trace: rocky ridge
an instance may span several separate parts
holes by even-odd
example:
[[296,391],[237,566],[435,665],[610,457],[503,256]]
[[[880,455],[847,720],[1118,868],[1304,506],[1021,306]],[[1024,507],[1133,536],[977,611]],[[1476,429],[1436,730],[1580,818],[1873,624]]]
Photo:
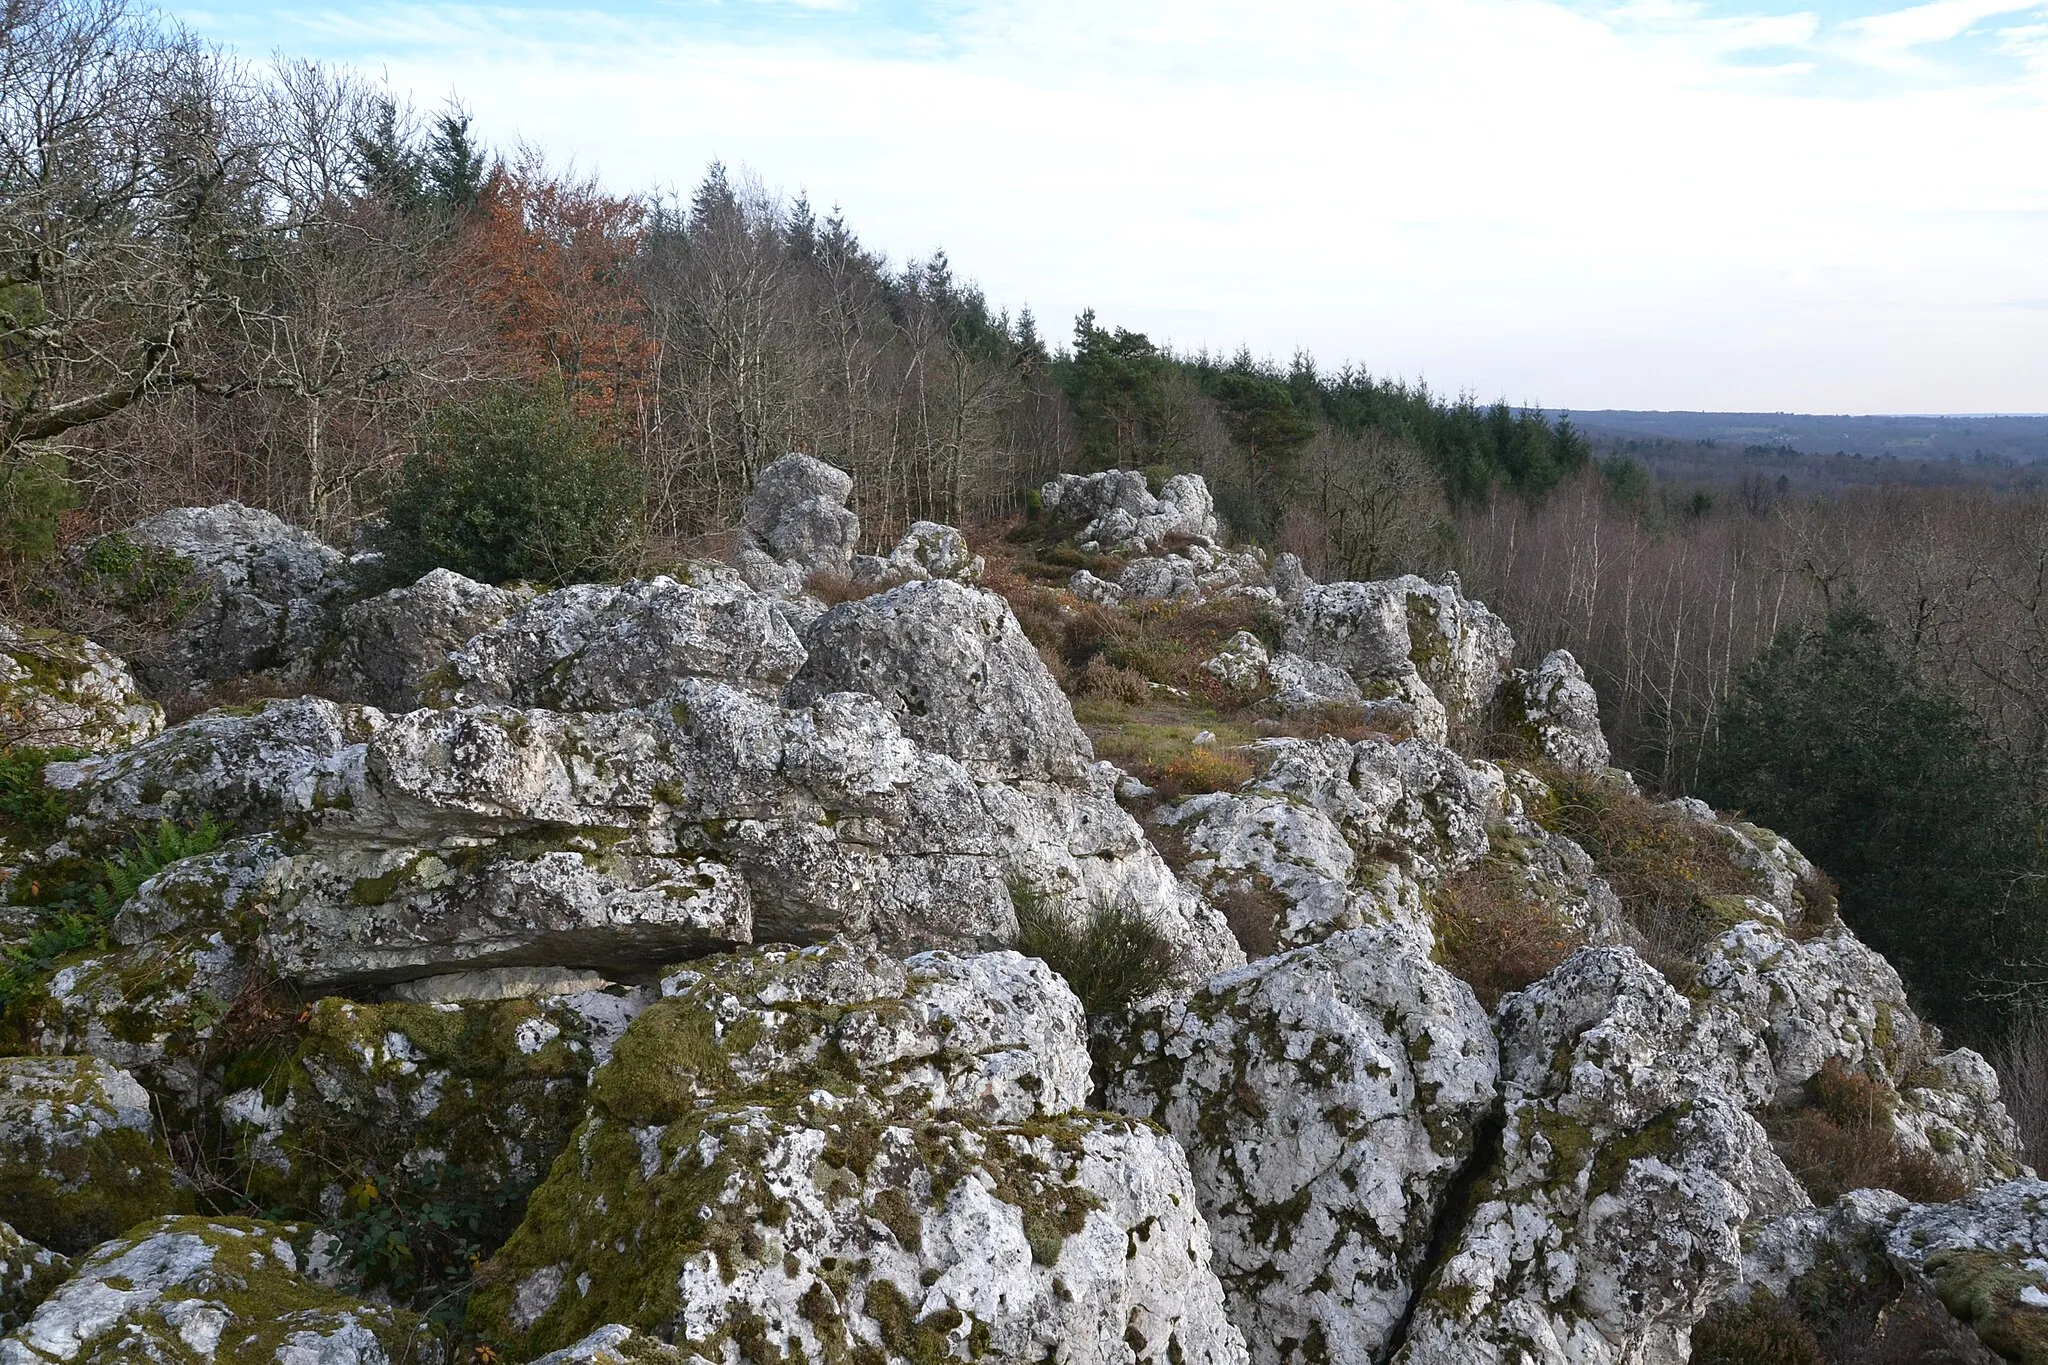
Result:
[[[214,831],[107,907],[99,935],[9,979],[0,1036],[0,1360],[427,1362],[483,1341],[504,1361],[1390,1361],[1678,1362],[1795,1314],[1824,1269],[1952,1346],[2048,1359],[2048,1222],[1988,1065],[1917,1020],[1894,971],[1835,918],[1814,869],[1784,840],[1691,803],[1652,803],[1609,769],[1593,689],[1565,652],[1518,669],[1508,627],[1449,580],[1313,584],[1291,558],[1229,548],[1199,477],[1063,476],[1041,491],[1044,533],[1123,564],[1115,583],[1083,570],[1044,609],[1253,613],[1200,667],[1219,689],[1292,728],[1236,746],[1211,788],[1158,793],[1103,759],[1042,652],[958,530],[918,522],[888,554],[862,555],[850,479],[795,455],[761,473],[733,558],[630,583],[506,590],[438,570],[406,588],[351,602],[344,557],[265,514],[234,506],[173,511],[73,556],[71,599],[132,661],[75,636],[7,634],[10,712],[64,730],[39,782],[58,823],[8,832],[8,892],[19,946],[59,879],[167,828]],[[1012,951],[1023,926],[1141,924],[1161,966],[1137,997],[1080,999],[1054,967]],[[1920,1197],[1864,1190],[1817,1208],[1805,1132],[1853,1121]],[[1608,856],[1582,812],[1652,824],[1708,889],[1674,909]],[[165,729],[153,703],[258,675],[279,697],[217,708]],[[1503,980],[1487,937],[1535,924],[1551,956]],[[866,585],[830,608],[808,586]]]

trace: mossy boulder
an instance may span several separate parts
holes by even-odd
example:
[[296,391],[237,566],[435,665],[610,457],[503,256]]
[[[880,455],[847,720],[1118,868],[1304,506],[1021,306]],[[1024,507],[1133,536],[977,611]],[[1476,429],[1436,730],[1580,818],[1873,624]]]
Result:
[[100,1246],[28,1321],[0,1344],[3,1365],[295,1365],[439,1365],[447,1349],[440,1334],[411,1313],[351,1297],[328,1285],[322,1240],[307,1227],[245,1219],[185,1216],[157,1219]]
[[1043,964],[1007,952],[966,959],[931,953],[902,963],[839,946],[708,959],[666,980],[669,997],[636,1020],[592,1085],[588,1116],[471,1301],[470,1325],[513,1357],[567,1347],[608,1323],[623,1324],[711,1360],[915,1361],[941,1359],[1242,1362],[1244,1343],[1226,1321],[1186,1166],[1177,1146],[1146,1123],[1081,1111],[1089,1072],[1079,1004]]
[[0,1333],[18,1327],[56,1287],[70,1277],[73,1268],[70,1259],[24,1237],[8,1224],[0,1223]]
[[0,621],[0,743],[43,749],[68,749],[94,752],[123,748],[149,738],[163,727],[163,714],[157,704],[147,699],[122,660],[88,639],[52,631],[24,629]]
[[0,1217],[31,1239],[67,1254],[79,1253],[148,1217],[176,1210],[190,1199],[178,1186],[164,1140],[157,1130],[148,1093],[130,1074],[91,1057],[19,1057],[0,1059]]
[[490,1253],[517,1225],[528,1198],[581,1118],[586,1081],[636,1008],[631,998],[589,991],[575,995],[461,1004],[363,1003],[331,997],[305,1013],[295,1046],[260,1048],[227,1061],[223,1123],[238,1184],[258,1206],[360,1227],[356,1241],[395,1230],[404,1255],[369,1268],[402,1291],[468,1272],[468,1257]]
[[621,1324],[608,1324],[593,1331],[577,1343],[539,1358],[531,1365],[705,1365],[704,1357],[666,1344]]

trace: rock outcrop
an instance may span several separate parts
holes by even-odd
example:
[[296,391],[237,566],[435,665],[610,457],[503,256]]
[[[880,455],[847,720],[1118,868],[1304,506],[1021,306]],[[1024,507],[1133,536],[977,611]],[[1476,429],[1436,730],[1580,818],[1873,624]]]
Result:
[[1489,1022],[1468,987],[1428,960],[1428,943],[1398,929],[1357,929],[1212,979],[1188,1001],[1153,1009],[1122,1025],[1108,1090],[1111,1107],[1161,1123],[1188,1151],[1197,1199],[1209,1229],[1232,1320],[1244,1333],[1256,1362],[1383,1360],[1413,1297],[1449,1186],[1470,1159],[1495,1100],[1496,1047]]
[[[137,645],[136,674],[89,640],[11,632],[0,643],[0,708],[28,725],[12,743],[91,751],[44,766],[32,848],[8,849],[11,924],[69,945],[10,958],[0,1028],[1,1365],[122,1360],[427,1365],[444,1341],[396,1303],[468,1306],[467,1332],[508,1364],[987,1361],[1677,1364],[1696,1334],[1725,1360],[1760,1332],[1816,1342],[1805,1307],[1844,1284],[1875,1351],[2030,1359],[2048,1337],[2048,1218],[1988,1064],[1918,1019],[1894,970],[1839,920],[1829,884],[1788,841],[1691,801],[1653,802],[1609,764],[1592,685],[1563,650],[1519,670],[1505,625],[1451,580],[1314,584],[1291,557],[1227,550],[1200,479],[1066,475],[1042,495],[1085,606],[1041,591],[1017,619],[958,530],[918,522],[889,555],[858,557],[846,475],[799,455],[764,470],[741,530],[740,564],[533,595],[441,574],[344,606],[338,554],[248,508],[184,509],[87,548],[69,565],[74,599]],[[1076,631],[1229,622],[1200,674],[1076,712],[1037,647],[1045,610]],[[79,881],[169,822],[201,849],[140,882]],[[319,694],[212,709],[167,730],[143,694],[268,692],[304,681]],[[1105,760],[1196,731],[1192,760],[1140,782]],[[1862,1189],[1800,1145],[1826,1138],[1917,1199]],[[1016,944],[1021,923],[1091,1001]],[[292,1227],[182,1213],[272,1208]]]
[[723,1363],[761,1357],[935,1359],[958,1353],[1006,1359],[1227,1362],[1245,1359],[1244,1341],[1226,1319],[1183,1156],[1170,1140],[1142,1125],[1084,1112],[1089,1070],[1079,1003],[1042,964],[1015,956],[886,958],[834,948],[710,960],[664,979],[665,999],[640,1016],[592,1085],[590,1115],[493,1267],[471,1313],[496,1338],[532,1349],[569,1347],[606,1323],[623,1323]]
[[185,1217],[150,1222],[100,1246],[18,1331],[0,1341],[0,1365],[288,1365],[422,1365],[441,1358],[441,1336],[411,1313],[355,1299],[320,1283],[325,1262],[317,1233],[303,1227],[240,1219]]
[[0,1057],[0,1219],[34,1242],[74,1256],[148,1216],[169,1211],[181,1202],[162,1135],[157,1130],[148,1094],[131,1075],[88,1057]]

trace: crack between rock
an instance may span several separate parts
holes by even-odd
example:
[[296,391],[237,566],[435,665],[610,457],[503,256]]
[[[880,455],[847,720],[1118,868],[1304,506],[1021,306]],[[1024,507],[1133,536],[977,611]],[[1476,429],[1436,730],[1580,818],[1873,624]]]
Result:
[[1497,1088],[1493,1106],[1476,1122],[1473,1154],[1445,1188],[1424,1254],[1411,1281],[1415,1288],[1387,1340],[1386,1361],[1396,1360],[1406,1345],[1414,1317],[1440,1266],[1448,1258],[1471,1211],[1471,1197],[1502,1154],[1506,1117],[1504,1093]]

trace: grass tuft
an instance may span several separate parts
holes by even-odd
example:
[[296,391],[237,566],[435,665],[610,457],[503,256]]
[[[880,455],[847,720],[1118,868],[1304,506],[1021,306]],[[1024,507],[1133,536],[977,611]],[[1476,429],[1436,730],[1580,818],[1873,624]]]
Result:
[[1078,921],[1027,886],[1010,887],[1019,927],[1013,947],[1026,956],[1038,958],[1068,982],[1089,1016],[1113,1014],[1171,982],[1180,965],[1180,954],[1141,911],[1124,901],[1103,901]]

